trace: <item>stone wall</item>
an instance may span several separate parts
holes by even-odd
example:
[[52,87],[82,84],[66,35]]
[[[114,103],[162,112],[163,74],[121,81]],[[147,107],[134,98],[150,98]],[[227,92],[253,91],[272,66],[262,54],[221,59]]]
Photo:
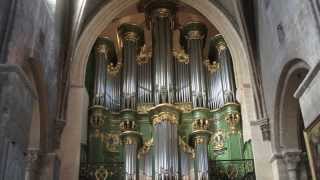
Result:
[[270,0],[264,0],[262,1],[257,1],[257,9],[258,49],[260,56],[263,85],[266,99],[266,103],[269,116],[271,119],[275,116],[274,112],[276,105],[276,92],[281,73],[285,65],[290,61],[296,59],[300,59],[306,62],[311,68],[316,65],[320,58],[320,37],[318,23],[313,12],[313,8],[310,0],[286,0],[282,1]]
[[[11,151],[16,152],[12,157],[17,163],[9,167],[4,167],[7,161],[5,157],[11,158],[8,154],[3,156],[4,151],[0,151],[0,174],[4,176],[5,171],[13,172],[23,170],[24,173],[24,154],[27,154],[29,139],[29,134],[32,117],[33,107],[33,100],[39,101],[40,107],[40,121],[42,130],[44,137],[40,138],[45,148],[40,150],[43,162],[47,164],[42,164],[43,172],[38,171],[44,179],[50,177],[51,179],[55,176],[44,175],[58,168],[54,165],[57,159],[46,156],[54,157],[54,151],[55,123],[58,108],[58,96],[60,65],[64,58],[64,54],[67,40],[61,39],[67,37],[63,35],[63,22],[69,17],[63,15],[64,11],[61,9],[66,1],[60,0],[1,0],[0,5],[0,58],[1,66],[11,68],[1,71],[1,90],[1,102],[5,107],[1,106],[1,115],[7,117],[1,117],[0,140],[0,147],[9,150],[13,141],[16,148]],[[6,179],[24,179],[23,174],[20,176],[12,176],[0,177]],[[27,82],[31,83],[28,85],[34,90],[33,94],[24,86]],[[51,170],[47,168],[51,166]]]

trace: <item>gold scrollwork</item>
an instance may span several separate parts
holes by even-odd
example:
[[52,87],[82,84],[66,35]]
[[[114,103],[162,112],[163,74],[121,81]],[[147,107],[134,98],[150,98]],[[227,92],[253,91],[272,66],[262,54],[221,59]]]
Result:
[[188,54],[186,53],[184,49],[180,49],[178,50],[173,50],[173,55],[178,62],[180,63],[189,64],[190,60],[190,58]]
[[224,149],[225,138],[226,138],[224,131],[222,129],[218,129],[213,135],[210,140],[210,144],[212,144],[214,152],[215,151],[219,151]]
[[208,71],[210,72],[208,73],[212,73],[211,74],[217,71],[218,69],[219,71],[220,65],[221,64],[215,61],[210,62],[209,58],[208,60],[207,58],[204,62],[205,66],[206,66]]
[[121,62],[118,62],[115,66],[114,63],[111,63],[107,65],[107,73],[112,76],[116,76],[120,71],[122,64]]
[[144,154],[148,153],[151,148],[151,145],[152,147],[154,142],[152,137],[150,140],[146,141],[142,147],[139,151],[138,154],[138,158],[140,159]]
[[153,122],[153,125],[155,125],[165,121],[170,123],[173,124],[178,124],[177,116],[173,113],[167,112],[162,112],[158,114],[153,116],[152,118]]
[[153,104],[148,103],[144,103],[142,104],[138,104],[137,109],[138,113],[140,113],[144,114],[148,113],[149,109],[153,107]]
[[195,152],[193,148],[192,148],[186,143],[185,142],[180,136],[179,138],[179,145],[182,151],[191,155],[192,158],[195,158]]
[[227,115],[225,119],[228,124],[230,129],[230,133],[232,134],[236,134],[238,131],[237,126],[240,121],[240,114],[238,113],[231,113]]
[[98,180],[105,180],[111,175],[113,175],[103,166],[98,166],[100,167],[96,169],[94,175],[95,173],[95,178]]
[[145,45],[144,45],[141,50],[138,56],[137,57],[137,61],[138,65],[146,64],[150,61],[152,56],[152,52],[149,50],[147,50]]
[[110,152],[119,152],[118,148],[120,143],[120,141],[119,134],[111,133],[107,133],[103,134],[103,143],[105,144],[105,148]]
[[192,103],[176,103],[175,106],[176,108],[181,110],[182,112],[187,113],[191,112],[192,110]]

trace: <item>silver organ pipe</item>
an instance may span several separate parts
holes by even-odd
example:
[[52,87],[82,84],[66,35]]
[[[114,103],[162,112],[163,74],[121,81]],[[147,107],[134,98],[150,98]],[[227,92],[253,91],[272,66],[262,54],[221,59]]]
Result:
[[172,6],[168,6],[162,7],[160,2],[160,6],[155,8],[152,6],[158,2],[152,1],[151,5],[147,6],[148,17],[149,15],[151,20],[152,42],[152,62],[153,64],[152,69],[154,74],[153,78],[154,98],[155,104],[168,103],[173,103],[174,97],[174,80],[172,48],[172,32],[174,24],[173,20],[174,18],[174,11]]
[[190,63],[191,83],[191,87],[192,101],[193,107],[207,107],[206,86],[205,66],[203,56],[203,51],[204,41],[207,33],[207,29],[205,25],[201,23],[197,22],[191,22],[183,27],[181,35],[182,42],[187,50],[190,57]]
[[143,30],[136,25],[128,24],[122,24],[118,30],[123,42],[123,48],[122,53],[123,51],[122,80],[122,85],[121,108],[124,109],[136,109],[137,97],[137,70],[137,64],[136,60],[141,46],[143,43]]
[[97,105],[104,106],[106,105],[105,95],[106,91],[106,65],[108,61],[108,55],[110,48],[109,46],[108,48],[109,40],[110,39],[103,38],[101,37],[96,40],[95,46],[94,44],[95,64],[94,87],[93,96],[93,105]]
[[215,36],[214,41],[216,47],[218,52],[218,57],[220,64],[221,77],[223,94],[224,103],[232,102],[236,102],[235,93],[236,89],[235,84],[234,74],[231,56],[225,41],[222,35],[220,34]]

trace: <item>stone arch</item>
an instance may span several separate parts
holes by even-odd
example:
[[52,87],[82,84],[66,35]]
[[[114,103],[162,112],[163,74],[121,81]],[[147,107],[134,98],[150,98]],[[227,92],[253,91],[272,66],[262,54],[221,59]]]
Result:
[[[83,107],[79,103],[85,97],[83,97],[85,73],[89,55],[93,45],[96,39],[105,28],[117,15],[130,6],[136,4],[139,0],[112,0],[102,7],[100,9],[87,24],[78,40],[72,55],[70,70],[70,88],[68,94],[68,101],[66,117],[66,125],[62,133],[61,148],[61,157],[62,161],[61,174],[61,179],[76,179],[78,172],[78,167],[79,163],[73,160],[77,160],[80,153],[80,149],[70,152],[70,148],[80,148],[80,140],[81,128],[79,120],[76,121],[75,112],[81,112]],[[257,116],[255,109],[253,90],[254,83],[253,79],[252,66],[248,53],[248,49],[245,43],[230,19],[213,3],[209,0],[201,0],[201,4],[198,0],[181,0],[181,2],[197,10],[209,20],[224,36],[230,50],[233,61],[236,79],[235,77],[237,88],[237,98],[242,105],[243,128],[247,130],[244,133],[244,139],[246,140],[251,138],[251,131],[250,122],[255,121]],[[72,145],[69,143],[79,143]],[[264,163],[267,161],[263,159]]]
[[300,143],[298,138],[299,134],[298,133],[299,129],[298,128],[302,123],[298,121],[302,121],[300,107],[298,99],[294,99],[294,94],[296,90],[299,86],[302,81],[307,74],[310,67],[306,62],[300,59],[293,59],[284,66],[280,76],[276,93],[276,97],[275,102],[276,105],[274,110],[275,114],[274,120],[272,124],[272,137],[273,151],[280,154],[283,149],[295,149],[299,148]]

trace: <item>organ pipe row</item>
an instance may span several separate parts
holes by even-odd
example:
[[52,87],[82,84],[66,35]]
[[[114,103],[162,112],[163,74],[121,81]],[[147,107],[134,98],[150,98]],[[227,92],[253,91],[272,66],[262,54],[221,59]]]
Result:
[[[205,26],[197,22],[192,22],[184,27],[182,35],[182,45],[186,50],[189,60],[182,62],[178,60],[170,54],[170,60],[167,60],[167,56],[163,59],[163,55],[169,52],[164,48],[157,48],[159,52],[153,51],[152,57],[143,57],[147,60],[139,61],[142,51],[143,34],[142,29],[134,25],[124,24],[121,28],[123,44],[123,62],[120,61],[121,67],[117,69],[117,64],[111,55],[113,45],[111,40],[107,38],[98,38],[95,47],[95,72],[93,98],[93,104],[104,106],[112,112],[120,111],[122,109],[129,109],[136,110],[139,104],[149,104],[154,105],[164,103],[192,103],[193,108],[204,107],[211,109],[216,109],[221,107],[228,102],[236,102],[235,92],[236,90],[231,56],[222,35],[217,35],[209,40],[211,45],[209,52],[216,52],[215,56],[208,59],[209,63],[217,63],[216,70],[212,71],[208,70],[202,50],[206,34]],[[154,48],[162,46],[157,43],[153,43]],[[119,72],[110,72],[110,66]],[[128,33],[123,31],[133,31]],[[165,77],[170,75],[170,79]]]

